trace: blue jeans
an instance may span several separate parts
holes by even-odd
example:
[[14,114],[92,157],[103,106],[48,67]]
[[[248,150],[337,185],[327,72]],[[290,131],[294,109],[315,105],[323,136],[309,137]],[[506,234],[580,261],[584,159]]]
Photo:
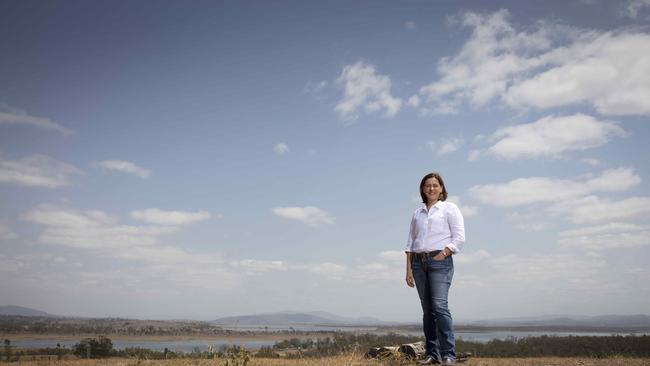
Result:
[[449,256],[442,261],[438,261],[431,258],[418,259],[413,257],[412,264],[412,271],[423,311],[423,328],[426,340],[426,349],[427,355],[431,355],[439,361],[445,356],[456,360],[455,345],[455,339],[453,331],[452,317],[448,307],[448,294],[454,273],[453,256]]

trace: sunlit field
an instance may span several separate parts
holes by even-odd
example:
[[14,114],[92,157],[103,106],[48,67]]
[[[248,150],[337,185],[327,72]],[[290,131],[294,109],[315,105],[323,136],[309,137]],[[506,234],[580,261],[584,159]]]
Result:
[[[344,366],[366,366],[417,365],[417,362],[411,362],[405,359],[386,359],[382,360],[372,359],[367,359],[357,353],[333,357],[301,359],[261,359],[253,358],[246,362],[239,360],[235,361],[227,359],[199,360],[185,359],[152,361],[133,359],[114,358],[97,360],[65,360],[61,361],[51,360],[22,361],[10,363],[0,361],[0,365],[52,365],[75,366],[89,365],[96,366],[102,365],[133,366],[155,365],[160,366],[167,365],[171,366],[190,365],[257,366],[304,365],[313,366],[319,365]],[[542,358],[474,358],[458,365],[477,366],[601,366],[610,365],[633,366],[650,365],[650,359],[618,358],[595,359],[587,358],[560,358],[544,357]]]

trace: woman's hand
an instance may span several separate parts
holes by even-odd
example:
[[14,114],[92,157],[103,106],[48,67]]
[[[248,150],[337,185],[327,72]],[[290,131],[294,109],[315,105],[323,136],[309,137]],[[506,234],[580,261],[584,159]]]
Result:
[[448,253],[446,247],[445,249],[441,251],[436,255],[432,258],[437,261],[441,261],[445,259],[448,256],[452,254]]
[[409,269],[407,269],[406,274],[406,284],[410,287],[414,287],[415,285],[415,283],[413,275],[411,270]]

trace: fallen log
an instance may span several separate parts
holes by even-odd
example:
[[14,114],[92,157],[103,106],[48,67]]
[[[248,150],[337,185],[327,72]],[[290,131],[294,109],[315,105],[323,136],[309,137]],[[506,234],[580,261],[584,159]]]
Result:
[[[371,358],[382,358],[380,359],[395,357],[404,357],[411,360],[419,359],[424,357],[426,353],[425,343],[422,341],[419,342],[404,344],[397,346],[371,347],[366,354],[366,357]],[[457,355],[456,362],[461,363],[467,361],[471,357],[471,353],[462,353]]]

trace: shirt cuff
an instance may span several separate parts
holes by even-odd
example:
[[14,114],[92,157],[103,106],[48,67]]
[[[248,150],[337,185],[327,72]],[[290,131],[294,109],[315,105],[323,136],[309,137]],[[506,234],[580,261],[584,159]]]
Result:
[[449,244],[445,247],[448,248],[449,248],[453,254],[457,254],[459,251],[459,249],[453,244]]

